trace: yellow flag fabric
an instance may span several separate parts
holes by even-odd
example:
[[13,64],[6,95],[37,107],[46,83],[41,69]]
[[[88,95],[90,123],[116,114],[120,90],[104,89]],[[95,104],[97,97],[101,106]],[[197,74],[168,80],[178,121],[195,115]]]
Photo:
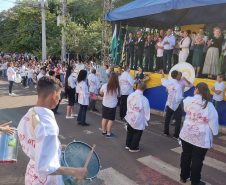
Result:
[[200,28],[202,28],[206,25],[204,24],[196,24],[194,25],[189,25],[181,26],[181,31],[190,30],[192,31],[190,32],[194,32],[198,33]]

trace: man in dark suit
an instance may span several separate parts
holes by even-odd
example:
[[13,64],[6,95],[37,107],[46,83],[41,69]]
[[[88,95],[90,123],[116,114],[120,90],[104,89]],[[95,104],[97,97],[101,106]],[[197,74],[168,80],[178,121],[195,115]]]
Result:
[[155,46],[154,35],[148,35],[147,41],[145,43],[145,71],[148,72],[148,71],[151,72],[153,71],[154,56],[155,52]]
[[136,41],[133,37],[133,35],[130,31],[129,36],[129,38],[126,44],[127,44],[127,65],[130,65],[130,60],[131,62],[131,69],[133,69],[134,61],[134,51],[135,41]]
[[139,61],[141,66],[142,64],[143,66],[143,54],[145,42],[145,40],[142,36],[142,32],[140,31],[137,32],[138,37],[137,41],[135,43],[136,47],[135,54],[135,65],[134,70],[137,70],[138,59]]

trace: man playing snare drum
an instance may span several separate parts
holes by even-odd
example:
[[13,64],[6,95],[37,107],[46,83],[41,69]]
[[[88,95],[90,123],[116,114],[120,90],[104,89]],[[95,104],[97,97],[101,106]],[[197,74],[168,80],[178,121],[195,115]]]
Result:
[[62,175],[68,175],[73,176],[78,179],[83,179],[87,177],[87,168],[78,168],[64,167],[60,165],[61,148],[65,148],[65,146],[61,147],[59,139],[58,140],[59,129],[57,124],[53,113],[51,109],[55,108],[59,101],[59,97],[61,92],[62,85],[59,80],[51,76],[45,76],[40,78],[38,82],[37,92],[38,94],[38,99],[37,103],[35,107],[30,109],[21,120],[18,126],[18,134],[21,145],[23,150],[30,159],[30,162],[28,163],[25,175],[25,185],[41,185],[39,184],[47,185],[65,185],[62,179]]

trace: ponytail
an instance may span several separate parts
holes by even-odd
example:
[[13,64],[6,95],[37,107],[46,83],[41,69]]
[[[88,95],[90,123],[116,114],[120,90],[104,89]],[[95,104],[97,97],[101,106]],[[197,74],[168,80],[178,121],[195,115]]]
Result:
[[208,103],[208,101],[209,103],[211,99],[210,96],[210,91],[207,84],[203,82],[202,82],[198,84],[197,84],[196,88],[199,90],[199,94],[202,95],[202,101],[206,100],[205,101],[205,105],[204,103],[203,108],[204,109],[207,107]]

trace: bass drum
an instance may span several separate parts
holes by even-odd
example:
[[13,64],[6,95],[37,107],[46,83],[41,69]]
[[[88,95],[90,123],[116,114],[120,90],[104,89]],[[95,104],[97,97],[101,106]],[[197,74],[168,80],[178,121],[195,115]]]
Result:
[[[182,73],[182,77],[184,77],[190,82],[193,84],[195,80],[195,71],[192,65],[186,62],[182,62],[180,63],[179,63],[172,67],[170,71],[168,76],[168,80],[171,80],[172,79],[171,74],[171,72],[175,70],[180,72]],[[185,92],[189,90],[190,88],[191,87],[186,87],[184,91]]]
[[16,74],[15,83],[21,83],[21,75],[20,74]]
[[[61,158],[61,165],[66,167],[83,168],[90,153],[92,149],[92,147],[91,147],[85,143],[79,141],[75,141],[68,144],[63,152],[63,154]],[[96,177],[100,170],[100,163],[99,158],[95,151],[93,151],[93,153],[87,168],[88,172],[88,176],[86,180],[82,180],[80,184],[85,185],[87,185]],[[63,180],[65,184],[66,185],[79,185],[78,180],[71,176],[63,176]]]

